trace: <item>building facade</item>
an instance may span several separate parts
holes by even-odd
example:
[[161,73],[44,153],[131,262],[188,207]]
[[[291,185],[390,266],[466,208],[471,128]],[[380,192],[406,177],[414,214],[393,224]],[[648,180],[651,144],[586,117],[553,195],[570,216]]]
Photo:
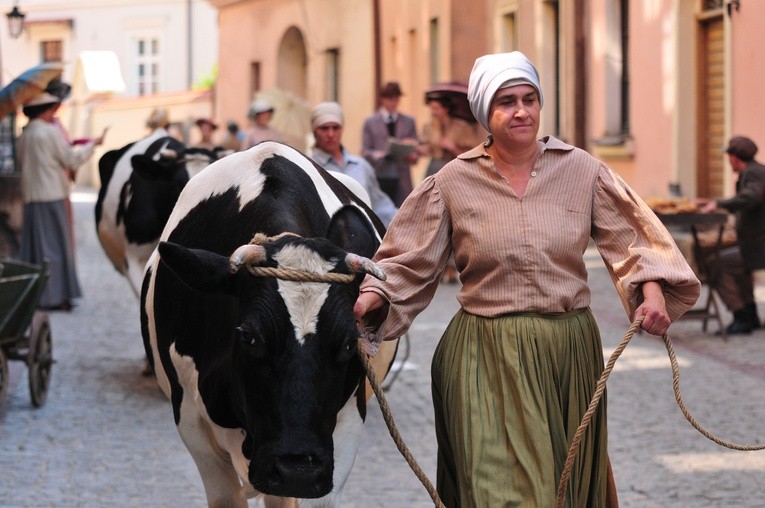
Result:
[[[51,62],[63,64],[62,78],[73,86],[72,94],[64,103],[59,116],[73,138],[99,136],[105,127],[109,127],[106,143],[97,149],[95,156],[78,172],[78,183],[98,186],[97,161],[102,153],[138,139],[146,134],[145,121],[153,108],[162,107],[169,111],[170,119],[179,123],[183,132],[190,136],[194,134],[193,121],[200,116],[211,116],[213,95],[208,91],[194,90],[214,83],[218,54],[217,11],[205,0],[86,0],[75,2],[64,0],[20,0],[17,6],[25,15],[22,33],[16,38],[11,37],[5,25],[0,30],[0,77],[5,85],[25,70],[41,63]],[[26,120],[20,113],[16,120],[17,129],[25,124]]]
[[735,180],[720,149],[731,135],[744,134],[765,145],[765,130],[759,121],[765,114],[757,95],[765,83],[765,52],[759,51],[759,28],[765,20],[765,2],[752,0],[477,0],[469,2],[450,0],[210,0],[220,13],[220,76],[216,92],[216,117],[243,119],[248,102],[260,90],[276,87],[287,89],[313,104],[323,100],[338,100],[346,109],[345,143],[353,151],[359,150],[362,119],[376,107],[376,89],[382,81],[398,80],[404,90],[400,109],[415,116],[420,127],[429,119],[422,92],[432,83],[453,80],[466,81],[475,58],[485,53],[520,50],[527,54],[539,67],[545,100],[540,135],[551,134],[593,153],[616,170],[643,198],[678,193],[687,196],[719,196],[732,194]]

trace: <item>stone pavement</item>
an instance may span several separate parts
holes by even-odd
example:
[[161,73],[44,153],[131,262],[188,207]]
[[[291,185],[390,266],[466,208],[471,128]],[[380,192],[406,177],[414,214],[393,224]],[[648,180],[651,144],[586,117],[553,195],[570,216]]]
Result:
[[[138,305],[127,284],[111,267],[99,247],[93,224],[92,192],[76,203],[79,269],[85,297],[72,314],[51,313],[55,363],[47,404],[36,411],[30,404],[24,365],[11,361],[10,395],[0,409],[0,507],[123,507],[144,506],[183,507],[206,505],[200,478],[175,429],[170,405],[153,380],[139,377],[144,361],[138,321]],[[661,339],[642,334],[636,335],[616,365],[608,383],[609,437],[611,457],[622,507],[765,507],[765,452],[729,451],[706,439],[688,424],[675,403],[668,358]],[[703,334],[698,321],[679,321],[670,330],[681,368],[680,385],[686,404],[699,423],[723,439],[746,444],[765,441],[765,329],[746,337],[731,337],[726,343],[711,333]],[[456,307],[457,286],[441,285],[432,305],[418,317],[409,333],[409,354],[402,343],[403,370],[386,393],[398,426],[411,451],[431,480],[435,482],[435,443],[429,381],[429,363],[435,345]],[[396,449],[373,398],[360,451],[343,495],[343,507],[432,507],[429,496]],[[606,359],[621,340],[629,324],[598,254],[588,252],[594,311],[601,327]],[[761,315],[765,317],[765,298],[759,302]]]

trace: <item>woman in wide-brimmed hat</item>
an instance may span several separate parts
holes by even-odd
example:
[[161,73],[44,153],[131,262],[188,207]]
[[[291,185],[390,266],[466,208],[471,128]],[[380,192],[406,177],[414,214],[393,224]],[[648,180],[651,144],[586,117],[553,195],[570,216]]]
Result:
[[95,146],[102,143],[103,137],[89,140],[82,144],[74,146],[66,140],[63,133],[56,123],[56,114],[63,99],[45,91],[23,105],[23,112],[30,119],[16,142],[21,169],[24,210],[20,256],[22,260],[36,264],[49,261],[49,278],[40,300],[40,307],[57,310],[70,310],[81,293],[76,273],[72,237],[68,224],[66,203],[70,193],[70,180],[68,172],[78,168],[93,155]]

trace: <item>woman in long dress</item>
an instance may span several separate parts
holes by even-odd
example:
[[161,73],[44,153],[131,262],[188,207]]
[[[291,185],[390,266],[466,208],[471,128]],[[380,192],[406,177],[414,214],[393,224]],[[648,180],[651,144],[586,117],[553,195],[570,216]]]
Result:
[[51,310],[71,310],[75,299],[82,295],[77,277],[71,232],[68,224],[66,203],[70,194],[70,174],[78,168],[93,155],[94,148],[102,143],[103,138],[97,138],[75,146],[68,143],[56,123],[56,114],[62,101],[59,97],[43,92],[24,105],[23,112],[29,119],[17,141],[17,151],[21,168],[24,209],[20,255],[23,261],[39,265],[45,261],[49,261],[49,277],[39,303],[41,307]]

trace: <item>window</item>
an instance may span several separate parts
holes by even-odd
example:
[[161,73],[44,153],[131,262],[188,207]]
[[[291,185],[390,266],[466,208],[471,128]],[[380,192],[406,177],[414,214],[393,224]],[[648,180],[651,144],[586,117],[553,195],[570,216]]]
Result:
[[136,71],[137,95],[147,95],[154,94],[159,92],[160,71],[160,46],[159,39],[155,37],[136,38],[136,60],[137,64]]
[[61,40],[45,40],[40,42],[40,46],[41,62],[45,63],[52,62],[63,62],[63,44]]
[[261,67],[260,62],[251,62],[250,67],[250,86],[249,90],[248,101],[252,101],[256,94],[261,88]]
[[333,48],[326,51],[327,62],[326,77],[327,81],[326,85],[327,95],[327,100],[334,101],[339,101],[340,93],[340,50],[337,48]]
[[502,15],[501,24],[501,48],[503,52],[510,52],[516,50],[518,47],[518,41],[516,21],[516,17],[515,12],[509,12]]
[[440,38],[439,21],[437,17],[430,20],[430,77],[432,83],[438,82],[440,78]]
[[630,117],[629,100],[630,84],[628,55],[629,39],[628,0],[611,0],[608,5],[607,16],[608,47],[606,53],[606,100],[609,105],[606,115],[606,134],[597,142],[602,145],[622,145],[630,136]]

